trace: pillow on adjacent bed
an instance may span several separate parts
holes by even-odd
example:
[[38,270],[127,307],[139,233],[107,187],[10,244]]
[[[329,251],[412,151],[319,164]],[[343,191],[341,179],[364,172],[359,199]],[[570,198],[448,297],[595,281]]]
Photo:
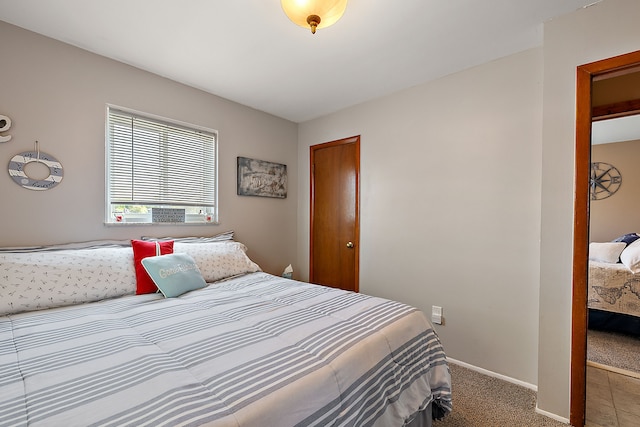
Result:
[[634,273],[640,273],[640,240],[636,240],[625,248],[620,256],[621,262]]
[[155,242],[138,240],[131,240],[136,276],[136,294],[142,294],[155,293],[158,289],[150,277],[141,263],[142,260],[148,257],[158,256],[173,253],[174,242],[172,241]]
[[166,298],[176,297],[190,291],[206,287],[207,285],[199,270],[195,260],[189,255],[182,253],[174,253],[172,254],[143,258],[141,263],[153,282]]
[[621,254],[627,245],[625,242],[605,242],[601,243],[595,242],[589,243],[589,259],[591,260],[608,263],[617,263]]
[[639,239],[640,239],[640,236],[636,233],[628,233],[613,240],[613,242],[623,242],[627,245],[628,245]]

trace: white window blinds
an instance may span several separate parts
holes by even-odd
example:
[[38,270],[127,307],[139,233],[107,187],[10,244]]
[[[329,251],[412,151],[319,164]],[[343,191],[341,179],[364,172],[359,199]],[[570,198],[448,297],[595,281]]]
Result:
[[217,134],[213,131],[205,131],[147,117],[109,107],[108,114],[108,182],[109,204],[114,205],[134,205],[213,208],[216,204],[216,172]]

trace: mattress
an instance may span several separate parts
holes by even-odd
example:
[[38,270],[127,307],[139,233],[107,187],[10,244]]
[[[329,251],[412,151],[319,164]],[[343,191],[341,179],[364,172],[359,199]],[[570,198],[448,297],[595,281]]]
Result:
[[0,317],[0,426],[141,426],[145,425],[276,426],[400,426],[414,421],[421,412],[432,406],[434,413],[445,414],[451,410],[450,374],[440,341],[421,311],[398,302],[285,279],[260,272],[239,276],[168,300],[157,294],[140,295]]
[[640,275],[632,273],[623,263],[607,263],[589,260],[588,287],[588,308],[636,316],[640,316]]

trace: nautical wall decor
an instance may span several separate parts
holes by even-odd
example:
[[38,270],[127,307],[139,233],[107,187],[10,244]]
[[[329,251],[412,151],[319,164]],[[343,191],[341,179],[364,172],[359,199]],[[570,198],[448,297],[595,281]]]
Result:
[[[61,164],[56,158],[49,154],[40,152],[38,141],[35,141],[35,151],[28,151],[17,154],[9,161],[8,171],[14,182],[19,185],[27,189],[34,190],[47,190],[52,188],[59,184],[63,177],[63,169]],[[49,168],[49,176],[41,180],[30,178],[25,172],[25,166],[32,162],[37,162],[43,164]]]
[[617,168],[610,164],[602,162],[592,162],[591,167],[590,185],[591,193],[591,200],[599,200],[607,198],[611,196],[618,191],[622,182],[622,178],[621,174]]
[[[9,130],[11,126],[11,120],[8,116],[0,115],[0,134]],[[12,137],[11,135],[0,135],[0,143],[4,143],[10,141]]]

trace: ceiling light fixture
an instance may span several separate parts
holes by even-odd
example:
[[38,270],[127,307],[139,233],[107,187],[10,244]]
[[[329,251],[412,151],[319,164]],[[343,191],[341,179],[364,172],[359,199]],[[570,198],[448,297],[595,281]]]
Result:
[[300,26],[306,28],[310,28],[314,35],[317,29],[324,28],[334,24],[342,17],[346,8],[347,0],[281,0],[281,4],[284,11],[291,21]]

